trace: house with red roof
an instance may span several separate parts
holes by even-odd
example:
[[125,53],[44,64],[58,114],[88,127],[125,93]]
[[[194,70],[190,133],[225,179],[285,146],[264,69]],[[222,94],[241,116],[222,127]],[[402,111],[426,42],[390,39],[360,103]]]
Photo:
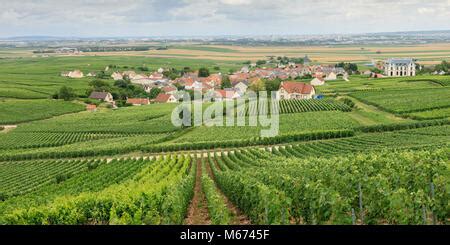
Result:
[[239,93],[231,89],[226,89],[228,90],[219,89],[221,90],[215,90],[215,100],[218,101],[229,101],[240,97]]
[[280,99],[312,99],[315,94],[315,89],[312,85],[300,82],[295,82],[290,81],[286,82],[282,82],[278,91],[277,92],[277,98]]
[[166,86],[162,88],[162,91],[166,94],[175,94],[177,92],[177,88],[172,86]]
[[86,110],[88,111],[95,112],[97,110],[97,106],[94,104],[89,104],[86,106]]
[[212,74],[209,76],[204,78],[200,78],[197,80],[200,80],[203,84],[207,84],[212,87],[216,87],[220,86],[222,82],[222,78],[221,74]]
[[160,103],[176,103],[177,101],[176,97],[174,95],[168,94],[159,94],[153,101],[153,102]]
[[150,104],[150,102],[148,98],[127,98],[127,102],[125,103],[130,104],[132,104],[134,106],[146,105]]

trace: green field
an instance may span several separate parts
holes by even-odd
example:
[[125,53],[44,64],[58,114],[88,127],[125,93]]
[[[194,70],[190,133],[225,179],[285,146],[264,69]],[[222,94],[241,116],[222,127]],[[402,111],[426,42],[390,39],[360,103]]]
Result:
[[395,113],[403,113],[418,112],[436,109],[446,108],[450,106],[450,87],[443,87],[445,88],[419,89],[399,90],[395,90],[375,92],[363,92],[353,93],[350,95],[366,103],[377,106],[387,111]]
[[396,78],[390,78],[372,79],[362,76],[352,76],[349,82],[341,80],[333,81],[329,81],[323,86],[318,86],[317,88],[318,92],[323,93],[345,93],[359,91],[369,91],[376,90],[374,91],[393,89],[398,90],[405,89],[438,88],[449,85],[450,78],[445,76],[428,76]]
[[[162,67],[182,69],[188,66],[194,69],[219,66],[221,72],[241,68],[243,57],[254,52],[258,60],[271,52],[267,47],[248,48],[200,45],[193,45],[136,54],[34,58],[0,58],[0,176],[0,224],[67,224],[90,225],[125,224],[371,224],[448,224],[449,211],[448,204],[450,121],[450,79],[446,76],[419,76],[411,78],[370,79],[362,76],[350,76],[350,82],[338,80],[317,88],[317,93],[326,95],[324,99],[303,101],[281,101],[279,135],[271,138],[261,137],[260,132],[269,126],[248,126],[248,121],[254,117],[257,107],[247,106],[240,116],[246,117],[247,126],[223,127],[219,126],[177,127],[171,123],[171,114],[177,104],[160,104],[112,109],[101,104],[96,112],[87,112],[82,98],[71,102],[49,99],[63,85],[72,87],[78,95],[85,96],[92,78],[72,79],[61,77],[59,72],[76,69],[98,72],[113,64],[115,70],[137,70],[144,65],[152,70]],[[309,50],[311,54],[329,52],[331,60],[341,54],[360,56],[360,51],[343,47],[330,50]],[[281,48],[272,51],[277,54],[287,51]],[[262,104],[262,110],[271,111],[267,104]],[[205,102],[203,112],[211,105]],[[290,52],[303,53],[303,48]],[[374,50],[365,50],[371,57]],[[385,52],[404,52],[400,49]],[[166,54],[180,57],[162,57]]]
[[0,124],[13,124],[42,119],[49,118],[60,115],[77,112],[85,110],[84,105],[61,101],[51,100],[43,100],[39,99],[33,100],[26,100],[0,99]]

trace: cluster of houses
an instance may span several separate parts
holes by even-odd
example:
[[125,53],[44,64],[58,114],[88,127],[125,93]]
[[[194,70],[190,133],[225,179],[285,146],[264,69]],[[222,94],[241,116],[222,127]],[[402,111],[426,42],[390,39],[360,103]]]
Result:
[[[144,105],[152,103],[176,103],[185,94],[180,92],[177,88],[182,87],[186,90],[191,90],[202,91],[204,100],[212,100],[216,101],[225,100],[232,100],[244,96],[250,86],[254,83],[264,79],[272,80],[277,78],[283,80],[277,94],[280,99],[310,99],[314,97],[315,93],[314,86],[319,86],[324,85],[326,81],[336,80],[340,76],[347,80],[348,76],[344,69],[330,66],[291,64],[282,67],[272,68],[261,68],[251,69],[246,65],[239,71],[228,76],[232,87],[222,89],[223,76],[219,73],[210,75],[207,77],[199,77],[197,72],[186,73],[181,77],[171,80],[163,75],[164,69],[161,68],[150,74],[144,74],[133,71],[113,72],[111,76],[113,80],[121,80],[127,78],[134,84],[140,86],[148,93],[154,88],[158,88],[162,91],[156,98],[151,100],[147,98],[128,98],[127,103],[133,105]],[[103,101],[114,105],[113,99],[110,93],[104,92],[93,92],[89,98]],[[286,82],[286,80],[300,77],[308,75],[313,78],[309,83],[297,82]],[[63,74],[66,76],[76,78],[83,77],[83,73],[78,70]]]
[[[150,74],[138,73],[134,71],[114,71],[111,76],[113,80],[121,80],[127,78],[134,84],[140,86],[148,93],[154,88],[158,88],[162,91],[156,98],[151,100],[147,98],[128,98],[127,103],[134,105],[144,105],[152,103],[177,103],[184,94],[176,89],[181,87],[185,90],[202,90],[204,100],[232,100],[244,96],[250,86],[264,79],[272,80],[279,79],[283,80],[277,93],[278,99],[310,99],[315,97],[316,93],[315,87],[325,85],[327,81],[337,80],[339,77],[348,82],[349,76],[347,72],[341,67],[318,65],[311,65],[307,62],[303,64],[290,63],[286,65],[279,65],[273,68],[245,66],[238,71],[228,76],[231,84],[230,88],[221,89],[223,78],[222,74],[212,74],[207,77],[199,77],[197,72],[186,73],[181,77],[172,80],[164,76],[164,69],[160,68],[156,71]],[[415,76],[415,64],[413,59],[406,59],[389,59],[385,61],[384,70],[384,74],[375,74],[371,71],[368,75],[380,78],[386,76]],[[111,94],[104,92],[94,92],[89,98],[97,99],[114,104]],[[75,78],[79,78],[83,77],[83,72],[76,70],[61,75]],[[298,82],[288,81],[300,77],[311,77],[310,82]],[[95,76],[95,73],[90,73],[86,76]]]

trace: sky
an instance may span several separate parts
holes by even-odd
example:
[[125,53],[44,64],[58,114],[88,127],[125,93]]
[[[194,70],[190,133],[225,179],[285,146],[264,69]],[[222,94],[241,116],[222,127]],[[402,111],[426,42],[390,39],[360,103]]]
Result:
[[203,36],[226,35],[289,35],[334,34],[435,30],[450,30],[450,0],[291,0],[95,0],[22,0],[18,1],[0,0],[0,37],[25,36],[93,37],[149,36]]

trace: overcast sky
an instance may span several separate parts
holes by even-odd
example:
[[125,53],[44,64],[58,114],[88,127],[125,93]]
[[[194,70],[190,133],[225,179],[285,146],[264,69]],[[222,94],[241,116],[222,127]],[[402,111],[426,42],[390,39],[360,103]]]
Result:
[[0,0],[0,37],[40,35],[92,37],[107,36],[186,36],[211,35],[251,35],[354,33],[450,29],[450,0],[279,0],[96,0],[22,0],[18,1]]

